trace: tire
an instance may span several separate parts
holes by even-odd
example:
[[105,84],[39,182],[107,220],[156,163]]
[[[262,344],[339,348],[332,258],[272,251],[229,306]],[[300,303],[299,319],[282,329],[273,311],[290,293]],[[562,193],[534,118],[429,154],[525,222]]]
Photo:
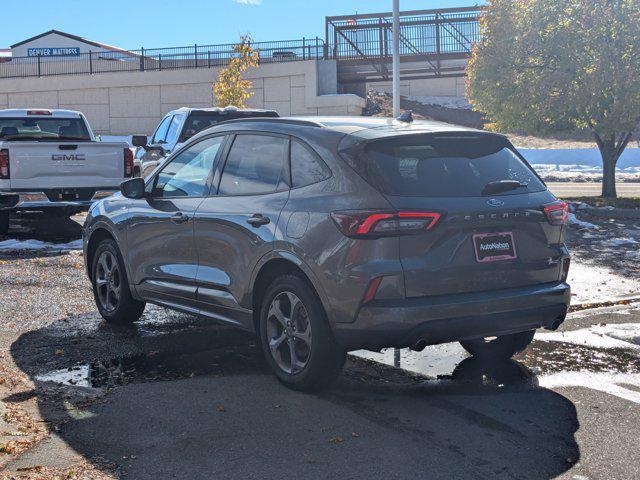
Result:
[[487,358],[504,359],[509,358],[525,350],[532,341],[534,336],[535,330],[496,337],[490,340],[484,338],[462,341],[459,343],[467,352],[476,357],[483,358]]
[[[280,381],[289,388],[301,391],[317,391],[329,385],[340,373],[346,358],[346,351],[338,345],[334,338],[321,303],[314,291],[303,279],[295,275],[283,275],[275,279],[265,293],[260,310],[259,338],[262,349],[268,363]],[[292,362],[291,351],[292,345],[296,360]]]
[[145,303],[134,299],[131,294],[123,260],[115,241],[111,239],[105,239],[99,244],[93,257],[91,269],[92,275],[92,284],[95,303],[101,316],[110,324],[127,325],[132,323],[141,317],[145,307]]
[[8,211],[4,211],[0,212],[0,235],[4,235],[4,234],[8,233],[9,228],[9,224],[10,214]]

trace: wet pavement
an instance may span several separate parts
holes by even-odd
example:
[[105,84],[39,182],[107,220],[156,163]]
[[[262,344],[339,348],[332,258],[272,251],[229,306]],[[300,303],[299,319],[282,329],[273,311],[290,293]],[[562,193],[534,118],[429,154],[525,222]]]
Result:
[[[530,349],[515,359],[491,364],[467,356],[457,344],[429,347],[423,352],[401,352],[400,368],[352,356],[339,380],[331,389],[319,395],[305,395],[282,388],[269,372],[251,335],[150,306],[139,326],[111,328],[93,314],[63,319],[19,336],[9,348],[16,365],[34,380],[39,411],[54,428],[55,437],[84,458],[103,458],[117,465],[120,478],[231,478],[277,478],[283,471],[292,476],[317,479],[340,475],[350,478],[414,478],[429,472],[429,478],[572,478],[580,474],[590,478],[635,478],[640,459],[638,433],[640,356],[630,325],[640,326],[639,310],[635,305],[594,315],[587,321],[576,313],[555,339],[545,339],[542,331]],[[560,336],[585,331],[602,324],[611,326],[605,336],[629,345],[610,348],[588,344],[589,336],[582,333],[562,341]],[[36,451],[8,466],[19,469],[41,459]],[[586,427],[596,414],[598,423]],[[384,354],[393,362],[393,351]],[[600,463],[603,452],[608,463]],[[603,375],[611,382],[604,386]]]
[[[343,373],[334,387],[316,396],[287,391],[271,376],[253,336],[186,315],[149,305],[142,320],[130,328],[106,325],[92,307],[89,288],[77,254],[54,255],[39,253],[0,261],[5,296],[23,293],[28,299],[1,304],[13,323],[0,338],[0,361],[13,366],[30,381],[8,392],[0,381],[0,405],[33,407],[33,411],[50,430],[49,437],[18,458],[0,457],[0,464],[13,471],[44,465],[74,465],[70,459],[80,458],[100,466],[107,464],[114,478],[330,478],[440,478],[613,479],[640,478],[640,304],[572,313],[558,332],[539,331],[531,347],[513,360],[489,363],[468,357],[458,343],[429,347],[422,352],[358,352],[350,357]],[[610,297],[611,277],[605,273],[588,291]],[[21,284],[28,277],[40,279],[32,286]],[[41,291],[51,293],[34,302],[34,293]],[[17,226],[34,229],[30,218]],[[632,268],[620,277],[632,281]],[[590,252],[587,247],[577,255],[578,261]],[[50,238],[46,241],[69,241],[69,237]]]

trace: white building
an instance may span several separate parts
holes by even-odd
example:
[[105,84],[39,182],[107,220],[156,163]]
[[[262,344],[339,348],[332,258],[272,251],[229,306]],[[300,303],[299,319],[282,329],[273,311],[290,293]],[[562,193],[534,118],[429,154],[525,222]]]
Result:
[[57,59],[81,59],[83,54],[87,54],[91,52],[117,52],[125,55],[129,54],[125,50],[112,46],[56,30],[51,30],[17,43],[11,46],[11,54],[13,58],[20,57],[37,57]]

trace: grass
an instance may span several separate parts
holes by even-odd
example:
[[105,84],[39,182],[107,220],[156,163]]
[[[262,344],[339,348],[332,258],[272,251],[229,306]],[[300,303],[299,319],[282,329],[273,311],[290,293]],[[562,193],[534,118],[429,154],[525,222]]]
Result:
[[615,198],[593,197],[563,197],[562,199],[566,201],[577,202],[581,202],[589,205],[595,207],[613,206],[614,207],[624,209],[640,209],[640,197],[627,197]]

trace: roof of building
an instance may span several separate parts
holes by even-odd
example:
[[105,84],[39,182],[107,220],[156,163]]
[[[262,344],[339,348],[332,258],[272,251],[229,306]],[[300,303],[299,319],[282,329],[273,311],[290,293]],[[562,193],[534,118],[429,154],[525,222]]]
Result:
[[79,36],[53,29],[48,31],[32,37],[12,45],[11,44],[11,48],[15,48],[24,44],[51,34],[55,34],[69,38],[83,43],[101,48],[106,50],[126,52],[126,50],[116,47],[84,38]]

